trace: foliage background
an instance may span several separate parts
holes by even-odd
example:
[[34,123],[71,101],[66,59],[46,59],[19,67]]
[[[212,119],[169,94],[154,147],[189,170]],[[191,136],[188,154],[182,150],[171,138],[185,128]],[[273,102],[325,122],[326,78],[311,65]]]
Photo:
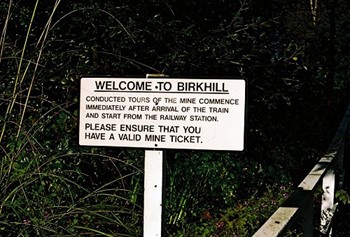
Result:
[[0,54],[0,155],[0,231],[8,236],[83,236],[93,235],[116,236],[142,236],[143,151],[124,148],[93,148],[79,147],[77,138],[79,79],[82,75],[144,75],[148,73],[163,73],[173,76],[235,76],[248,78],[248,111],[246,148],[244,152],[167,151],[167,160],[165,216],[165,231],[168,236],[250,236],[271,212],[286,198],[294,183],[298,183],[326,148],[349,99],[349,3],[344,0],[319,2],[315,11],[304,1],[221,0],[211,1],[138,0],[122,1],[63,1],[8,1],[0,2],[1,49]]

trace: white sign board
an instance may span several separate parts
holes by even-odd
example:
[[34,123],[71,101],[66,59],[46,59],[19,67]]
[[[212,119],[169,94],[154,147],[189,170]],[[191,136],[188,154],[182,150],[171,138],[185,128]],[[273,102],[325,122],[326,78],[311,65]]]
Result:
[[95,146],[153,148],[217,150],[244,150],[244,138],[246,95],[246,83],[244,79],[200,79],[166,78],[99,78],[85,77],[81,79],[80,92],[80,110],[79,141],[80,145]]

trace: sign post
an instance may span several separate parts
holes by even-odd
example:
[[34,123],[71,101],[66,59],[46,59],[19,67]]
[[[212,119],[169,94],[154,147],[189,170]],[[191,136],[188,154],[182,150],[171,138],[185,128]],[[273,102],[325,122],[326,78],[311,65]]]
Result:
[[144,183],[144,197],[143,236],[146,237],[161,237],[162,229],[163,190],[163,151],[155,150],[146,150],[145,153]]
[[[155,77],[151,78],[121,78],[99,77],[81,77],[80,95],[79,144],[89,146],[129,147],[155,149],[186,149],[240,151],[244,149],[246,95],[246,81],[242,79],[200,79]],[[161,236],[161,228],[163,181],[163,155],[161,150],[146,150],[145,155],[144,229],[144,237]]]
[[[143,237],[162,237],[163,218],[162,214],[163,210],[163,197],[164,189],[163,191],[164,170],[163,172],[164,164],[164,160],[163,151],[155,150],[145,150],[144,173],[144,201],[143,224]],[[160,78],[164,76],[156,74],[155,76]],[[146,78],[150,78],[150,74],[146,74]]]

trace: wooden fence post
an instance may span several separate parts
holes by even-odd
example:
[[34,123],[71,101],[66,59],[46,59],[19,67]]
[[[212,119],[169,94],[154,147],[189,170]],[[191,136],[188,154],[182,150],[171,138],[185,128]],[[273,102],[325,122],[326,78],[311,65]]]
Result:
[[303,215],[302,226],[303,232],[303,236],[306,237],[312,237],[313,235],[313,220],[314,212],[313,214],[314,206],[313,200],[312,198],[312,194],[311,197],[309,201],[306,205]]

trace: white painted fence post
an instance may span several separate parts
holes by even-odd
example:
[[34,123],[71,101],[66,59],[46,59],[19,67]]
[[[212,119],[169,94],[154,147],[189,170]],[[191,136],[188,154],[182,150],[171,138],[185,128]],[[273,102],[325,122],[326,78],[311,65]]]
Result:
[[320,229],[321,233],[326,234],[329,232],[329,236],[331,236],[331,230],[328,230],[331,223],[332,218],[334,214],[334,207],[335,185],[335,174],[334,169],[329,169],[325,176],[324,176],[322,185],[323,191],[321,209],[321,214]]
[[163,181],[163,151],[155,150],[146,150],[145,153],[144,185],[144,214],[143,237],[162,237],[162,221]]

